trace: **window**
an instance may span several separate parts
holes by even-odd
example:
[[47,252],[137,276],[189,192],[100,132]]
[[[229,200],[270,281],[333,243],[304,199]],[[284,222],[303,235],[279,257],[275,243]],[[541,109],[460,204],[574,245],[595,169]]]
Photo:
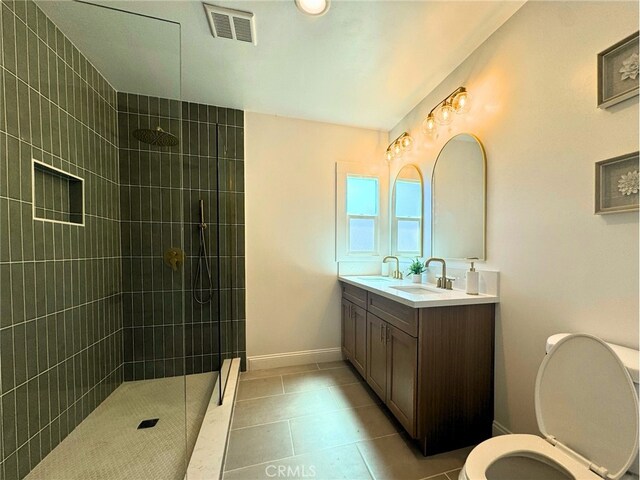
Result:
[[388,195],[388,166],[384,163],[369,163],[364,162],[336,162],[335,206],[336,210],[336,262],[345,262],[380,262],[382,255],[386,255],[389,249],[389,202],[385,201]]
[[400,254],[420,256],[421,252],[422,208],[422,186],[420,180],[406,179],[397,179],[395,187],[395,202],[394,221],[396,223],[392,231],[396,231],[396,237],[394,240],[396,253]]
[[378,178],[353,175],[347,175],[346,182],[346,205],[348,254],[376,254],[377,250],[379,203],[379,185]]

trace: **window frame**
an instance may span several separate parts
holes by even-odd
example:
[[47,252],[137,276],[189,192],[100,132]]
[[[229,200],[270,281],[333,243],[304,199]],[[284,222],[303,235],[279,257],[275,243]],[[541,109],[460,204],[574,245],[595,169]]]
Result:
[[[346,226],[347,232],[346,238],[347,242],[346,248],[348,256],[376,255],[379,251],[378,245],[380,242],[380,230],[378,226],[380,223],[380,179],[375,175],[367,175],[347,173],[346,181],[348,186],[345,189],[345,197],[346,207],[345,211],[347,224]],[[349,201],[349,178],[362,178],[375,179],[377,188],[376,193],[376,215],[368,215],[353,213],[349,213],[348,209]],[[351,219],[373,220],[373,250],[351,250]]]
[[[384,165],[349,162],[336,162],[336,261],[379,261],[388,249],[388,200],[383,200],[388,198],[388,169]],[[347,209],[347,177],[364,177],[377,179],[377,215],[348,214]],[[350,251],[350,219],[374,219],[374,250],[369,252]]]
[[[414,258],[423,256],[424,246],[424,201],[425,195],[424,190],[424,184],[420,170],[416,167],[417,172],[420,176],[420,180],[414,181],[420,185],[421,196],[420,201],[420,216],[415,217],[409,216],[397,216],[396,199],[396,189],[397,183],[405,180],[396,178],[394,183],[390,208],[390,219],[391,217],[390,233],[391,239],[390,239],[392,255],[403,257],[409,257]],[[398,238],[399,234],[398,223],[399,219],[401,221],[417,221],[419,235],[418,244],[418,250],[414,251],[409,251],[399,250],[398,245]]]
[[[346,251],[349,256],[364,256],[379,255],[379,233],[380,197],[380,181],[378,177],[374,175],[367,175],[347,173],[346,178],[345,196],[346,229]],[[350,178],[355,178],[376,179],[376,215],[350,214],[348,210],[348,199],[349,191],[348,184]],[[351,219],[370,219],[374,221],[373,250],[367,251],[351,251]]]

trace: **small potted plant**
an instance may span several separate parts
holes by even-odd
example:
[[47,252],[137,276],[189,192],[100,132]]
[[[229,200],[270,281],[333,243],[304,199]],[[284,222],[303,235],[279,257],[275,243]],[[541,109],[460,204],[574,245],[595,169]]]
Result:
[[416,259],[410,264],[409,269],[413,283],[421,283],[422,278],[422,274],[425,270],[424,264],[418,258],[414,258]]

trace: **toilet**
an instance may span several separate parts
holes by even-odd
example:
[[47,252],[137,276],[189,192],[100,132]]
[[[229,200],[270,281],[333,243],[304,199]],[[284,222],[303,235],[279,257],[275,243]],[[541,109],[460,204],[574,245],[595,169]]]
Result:
[[459,480],[584,480],[620,479],[629,471],[637,473],[639,415],[638,410],[638,351],[606,343],[598,338],[587,334],[557,334],[547,340],[547,353],[538,371],[535,388],[535,407],[537,422],[542,436],[526,434],[513,434],[494,437],[476,446],[469,455],[459,475]]

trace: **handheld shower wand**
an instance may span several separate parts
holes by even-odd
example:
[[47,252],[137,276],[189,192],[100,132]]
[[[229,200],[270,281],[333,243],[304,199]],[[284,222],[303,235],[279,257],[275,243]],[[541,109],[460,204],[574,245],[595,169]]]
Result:
[[[206,247],[205,231],[208,225],[205,223],[204,206],[204,201],[200,198],[199,205],[199,225],[198,223],[200,245],[198,254],[198,258],[193,286],[193,296],[195,301],[200,304],[206,304],[210,302],[212,297],[212,285],[211,272]],[[205,289],[205,280],[208,284],[208,288]],[[203,273],[206,277],[206,281],[203,275]],[[204,273],[203,270],[203,263],[204,265]],[[197,286],[200,282],[200,287]]]

